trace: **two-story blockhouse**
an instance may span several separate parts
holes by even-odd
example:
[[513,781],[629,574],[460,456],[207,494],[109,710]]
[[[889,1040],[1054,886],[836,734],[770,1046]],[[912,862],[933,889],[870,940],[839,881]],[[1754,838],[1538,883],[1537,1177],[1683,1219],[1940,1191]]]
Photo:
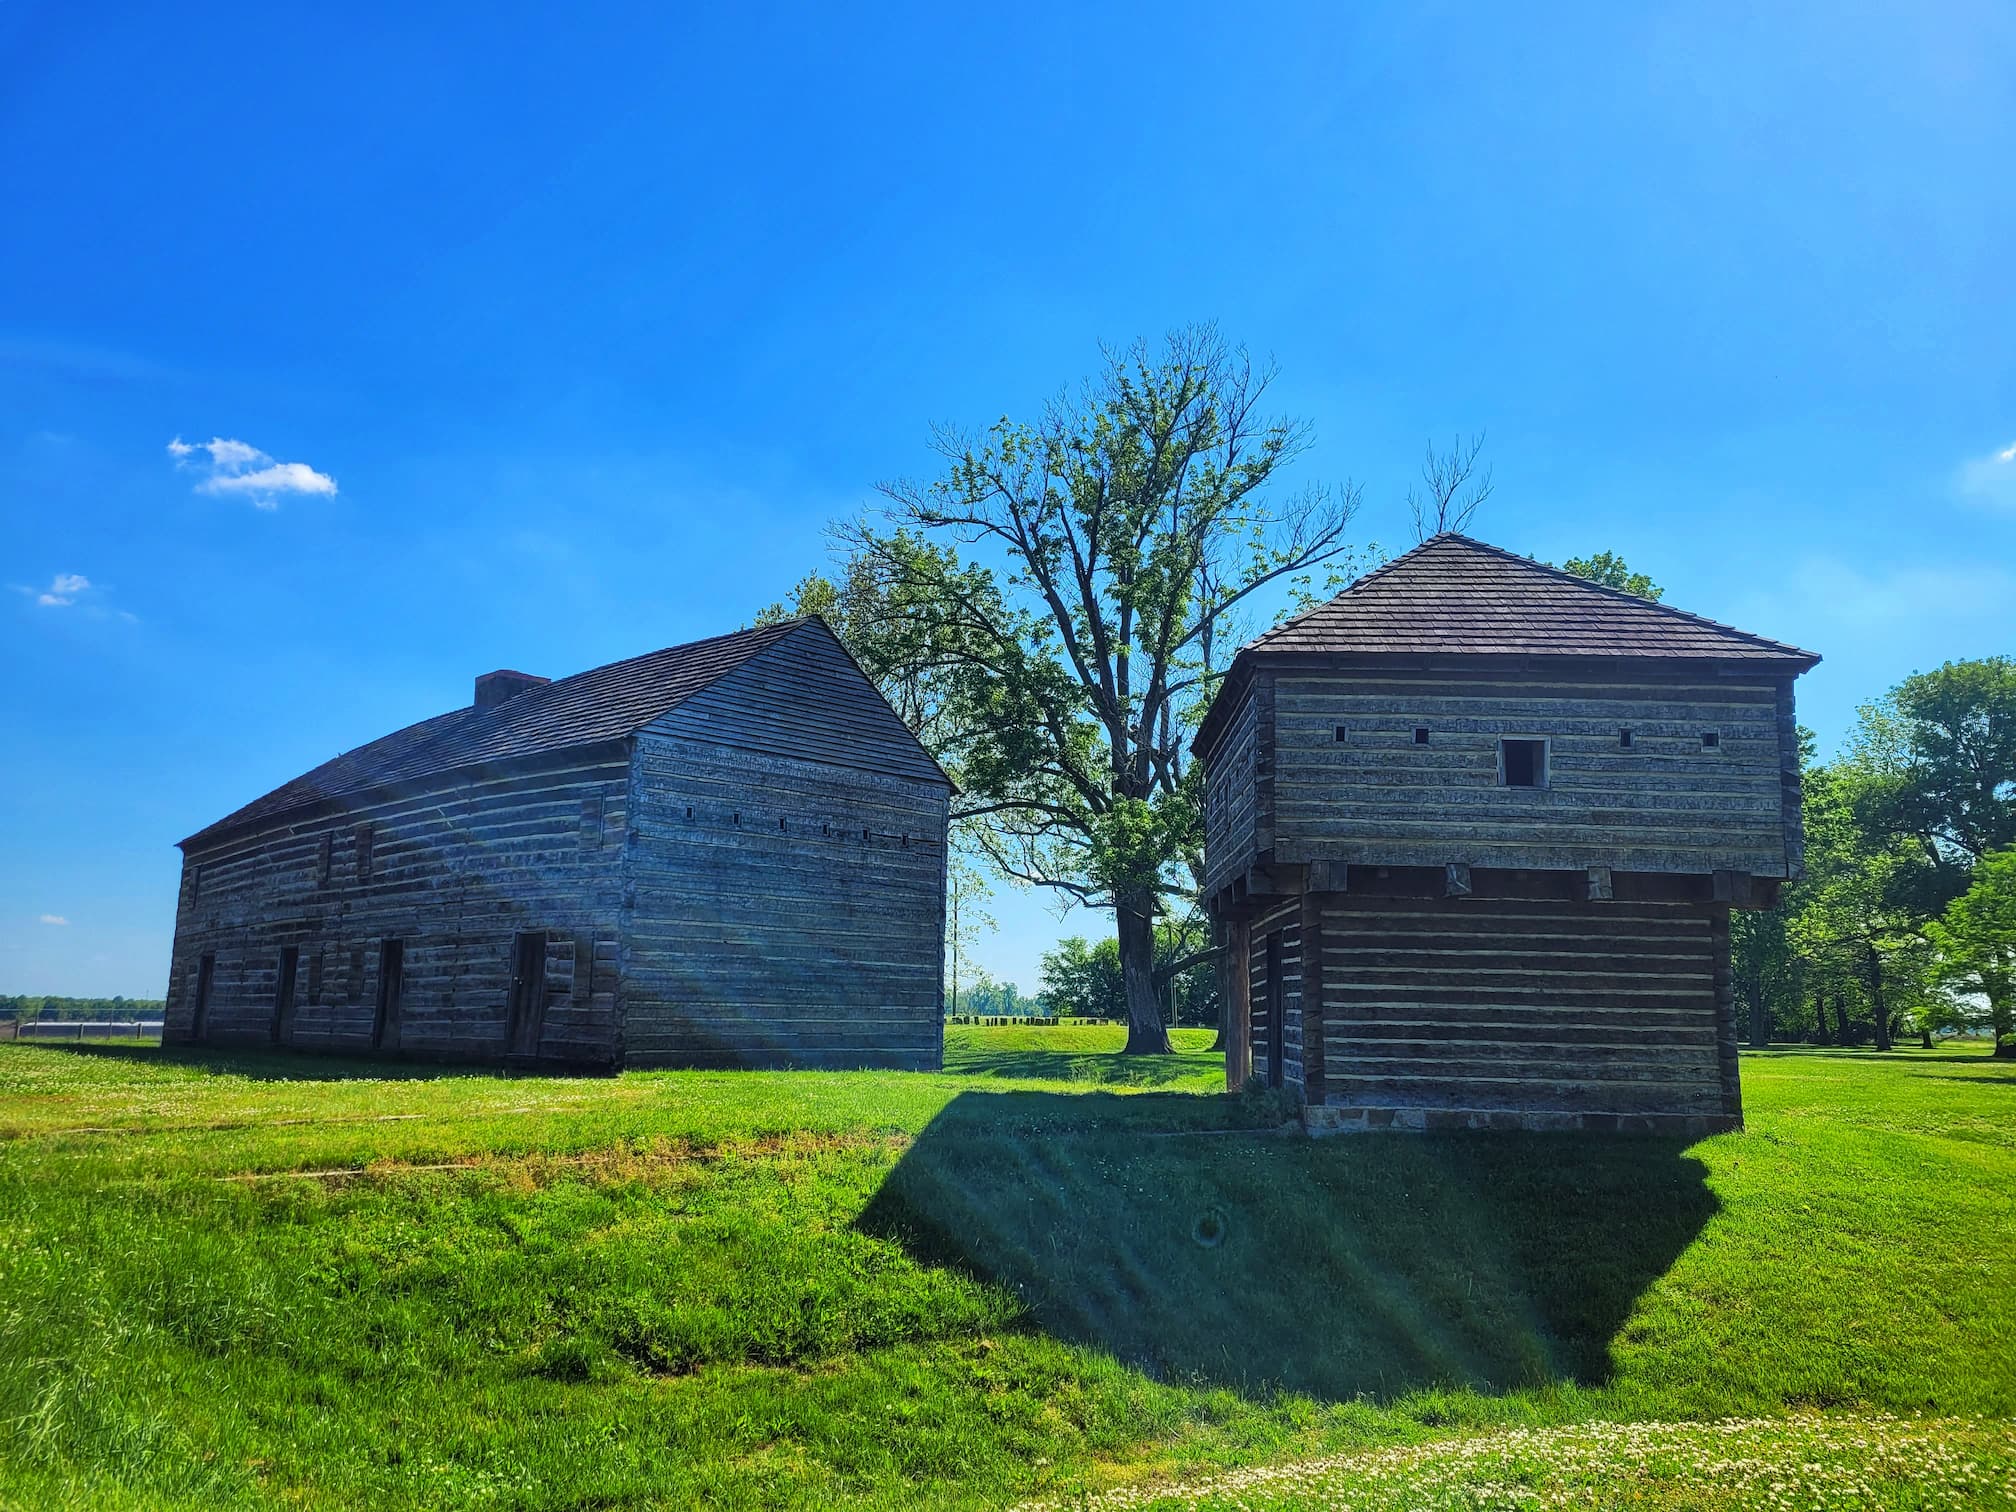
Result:
[[1445,533],[1240,650],[1194,741],[1207,772],[1207,904],[1228,947],[1228,1078],[1236,1086],[1252,1075],[1299,1093],[1310,1128],[1589,1127],[1692,1132],[1740,1126],[1741,1104],[1730,980],[1730,909],[1768,907],[1801,866],[1800,790],[1792,684],[1818,657]]

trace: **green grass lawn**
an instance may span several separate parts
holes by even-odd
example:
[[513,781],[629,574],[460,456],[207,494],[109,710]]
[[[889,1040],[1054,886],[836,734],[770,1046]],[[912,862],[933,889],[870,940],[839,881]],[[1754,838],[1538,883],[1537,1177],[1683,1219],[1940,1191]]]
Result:
[[2016,1505],[2016,1069],[1965,1050],[1745,1056],[1748,1132],[1689,1143],[1590,1136],[1379,1136],[1313,1141],[1280,1133],[1277,1105],[1224,1094],[1207,1033],[1179,1034],[1179,1055],[1147,1065],[1117,1057],[1118,1030],[958,1027],[949,1032],[945,1075],[639,1072],[601,1081],[422,1071],[367,1063],[105,1047],[0,1046],[0,1504],[25,1507],[559,1507],[1074,1504],[1460,1506]]

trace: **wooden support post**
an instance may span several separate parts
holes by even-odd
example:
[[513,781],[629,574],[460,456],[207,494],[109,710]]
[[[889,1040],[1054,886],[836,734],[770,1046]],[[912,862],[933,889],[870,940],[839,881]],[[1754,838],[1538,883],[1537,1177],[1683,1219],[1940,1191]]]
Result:
[[1713,901],[1743,908],[1755,907],[1753,880],[1749,873],[1724,870],[1717,870],[1712,874]]
[[1711,936],[1714,956],[1713,971],[1714,1010],[1718,1066],[1721,1081],[1722,1113],[1736,1120],[1736,1127],[1741,1127],[1742,1105],[1738,1040],[1735,1017],[1732,951],[1729,910],[1723,906],[1712,909]]
[[1324,979],[1322,953],[1323,941],[1322,914],[1318,894],[1306,891],[1301,898],[1300,921],[1301,996],[1303,1087],[1305,1101],[1313,1107],[1324,1103]]
[[1252,1075],[1251,954],[1250,922],[1244,916],[1236,916],[1225,923],[1227,952],[1225,973],[1226,1009],[1226,1077],[1228,1091],[1240,1091]]
[[1254,865],[1247,869],[1244,880],[1246,896],[1251,897],[1280,895],[1283,890],[1268,866]]
[[1318,860],[1307,863],[1305,890],[1311,893],[1342,893],[1348,890],[1348,864],[1340,861]]
[[1471,868],[1467,863],[1448,863],[1445,868],[1445,897],[1469,897],[1472,891]]

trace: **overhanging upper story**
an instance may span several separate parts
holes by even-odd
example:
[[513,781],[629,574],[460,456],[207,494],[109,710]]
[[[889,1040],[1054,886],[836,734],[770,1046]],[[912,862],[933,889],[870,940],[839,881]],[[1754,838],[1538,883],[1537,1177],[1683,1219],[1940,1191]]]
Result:
[[1797,876],[1801,849],[1793,678],[1819,660],[1815,655],[1595,584],[1459,536],[1442,535],[1362,579],[1337,597],[1242,648],[1193,743],[1207,771],[1207,896],[1214,902],[1244,891],[1248,879],[1313,867],[1341,883],[1350,867],[1643,874],[1699,878],[1717,896],[1763,896],[1746,880]]

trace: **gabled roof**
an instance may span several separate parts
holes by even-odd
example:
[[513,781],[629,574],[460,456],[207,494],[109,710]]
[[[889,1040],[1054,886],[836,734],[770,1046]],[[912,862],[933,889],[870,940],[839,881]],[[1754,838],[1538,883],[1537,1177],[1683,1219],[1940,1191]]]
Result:
[[1256,661],[1292,657],[1541,657],[1672,660],[1752,666],[1765,675],[1800,673],[1819,662],[1818,655],[1590,581],[1460,534],[1444,532],[1357,580],[1337,596],[1263,634],[1240,650],[1196,740],[1206,746],[1227,695],[1243,684]]
[[1549,655],[1794,662],[1808,668],[1820,659],[1814,654],[1596,583],[1456,533],[1442,533],[1359,579],[1341,594],[1251,641],[1245,651],[1372,654]]
[[470,705],[424,720],[338,756],[274,790],[180,842],[185,848],[254,822],[394,784],[441,775],[478,764],[536,756],[626,738],[802,629],[832,636],[823,621],[810,617],[756,627],[661,650],[539,685],[486,709]]

